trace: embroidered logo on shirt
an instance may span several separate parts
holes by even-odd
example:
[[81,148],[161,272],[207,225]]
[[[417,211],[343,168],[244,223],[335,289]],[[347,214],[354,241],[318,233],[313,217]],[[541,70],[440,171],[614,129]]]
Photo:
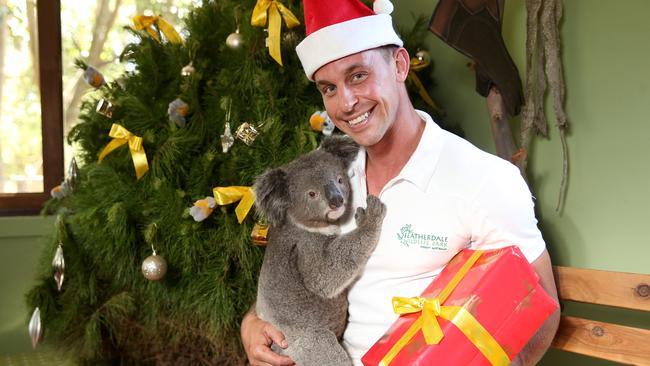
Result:
[[429,250],[442,251],[448,250],[448,237],[433,234],[419,233],[413,231],[411,224],[405,224],[397,234],[397,238],[404,246],[411,247],[411,246]]

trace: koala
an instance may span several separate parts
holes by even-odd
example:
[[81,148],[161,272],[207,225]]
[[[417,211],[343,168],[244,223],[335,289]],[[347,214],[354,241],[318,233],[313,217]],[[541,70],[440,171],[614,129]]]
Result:
[[288,355],[300,366],[327,365],[337,366],[352,365],[352,361],[339,342],[347,322],[347,290],[355,278],[359,275],[378,241],[385,212],[385,205],[376,196],[367,196],[367,208],[357,208],[355,215],[357,229],[341,235],[341,225],[352,218],[352,193],[347,171],[358,153],[359,147],[350,138],[333,136],[325,138],[320,148],[302,156],[284,166],[270,170],[257,177],[253,188],[256,196],[256,208],[270,223],[268,241],[258,282],[256,312],[261,319],[269,322],[283,332],[289,345],[285,350],[274,345],[273,350]]

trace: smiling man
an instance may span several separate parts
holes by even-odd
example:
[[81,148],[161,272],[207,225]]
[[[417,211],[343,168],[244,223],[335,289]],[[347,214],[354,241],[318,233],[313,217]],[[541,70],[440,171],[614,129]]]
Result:
[[[380,239],[362,274],[349,291],[348,324],[342,341],[356,365],[361,365],[360,358],[377,339],[382,336],[395,319],[390,300],[393,296],[417,296],[433,280],[455,254],[464,249],[491,249],[517,244],[539,275],[541,285],[551,297],[558,299],[550,260],[535,217],[531,194],[516,167],[497,157],[480,150],[464,140],[440,128],[428,114],[413,109],[405,84],[409,69],[409,56],[393,28],[390,13],[393,7],[387,0],[375,1],[374,12],[357,0],[304,0],[307,37],[296,47],[307,76],[321,92],[327,113],[338,128],[357,142],[362,147],[349,172],[356,206],[364,206],[367,194],[378,196],[387,208]],[[273,343],[286,347],[284,336],[274,327],[258,318],[253,310],[242,320],[242,340],[251,365],[292,365],[292,359],[273,353],[269,346]],[[534,365],[547,349],[558,325],[559,312],[555,312],[512,363],[518,365]],[[344,229],[353,229],[354,221]]]

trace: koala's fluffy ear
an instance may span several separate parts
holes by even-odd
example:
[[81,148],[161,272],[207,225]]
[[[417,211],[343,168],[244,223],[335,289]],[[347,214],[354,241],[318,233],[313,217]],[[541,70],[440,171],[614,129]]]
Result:
[[271,225],[280,225],[284,222],[286,210],[288,209],[289,199],[290,198],[288,190],[287,173],[281,169],[278,168],[267,171],[256,178],[253,188],[255,195],[255,204],[257,211],[263,215]]
[[354,142],[350,137],[344,136],[330,136],[322,140],[320,148],[335,156],[343,161],[345,167],[348,168],[352,162],[356,159],[359,149],[359,145]]

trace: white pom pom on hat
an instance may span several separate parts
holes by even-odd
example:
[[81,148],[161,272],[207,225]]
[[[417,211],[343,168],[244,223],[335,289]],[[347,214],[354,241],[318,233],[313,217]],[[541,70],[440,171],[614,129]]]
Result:
[[386,45],[396,45],[401,47],[403,43],[393,28],[391,14],[395,6],[388,0],[374,0],[372,11],[359,0],[304,0],[304,17],[306,29],[306,38],[295,48],[308,79],[313,80],[313,75],[319,68],[332,61],[366,50]]
[[373,4],[373,9],[376,14],[390,14],[394,11],[394,7],[391,1],[387,0],[375,0]]

